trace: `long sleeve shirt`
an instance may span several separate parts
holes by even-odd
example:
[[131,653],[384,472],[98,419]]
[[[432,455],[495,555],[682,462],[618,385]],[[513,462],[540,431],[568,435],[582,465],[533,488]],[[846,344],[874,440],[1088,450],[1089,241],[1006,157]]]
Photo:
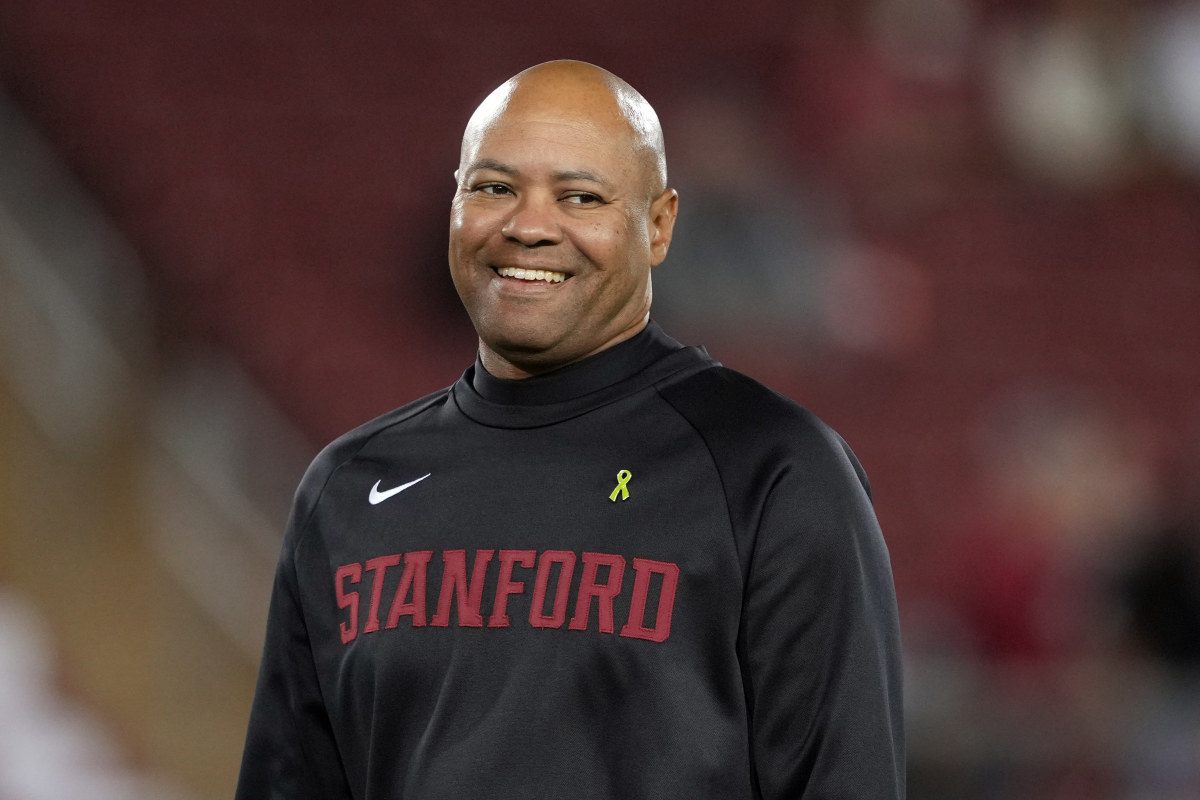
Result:
[[522,381],[500,381],[475,364],[452,386],[387,414],[336,440],[317,457],[301,483],[283,544],[237,795],[240,800],[438,800],[454,798],[732,799],[903,798],[905,785],[898,620],[889,561],[862,467],[840,437],[804,408],[668,337],[653,323],[639,335],[575,365]]

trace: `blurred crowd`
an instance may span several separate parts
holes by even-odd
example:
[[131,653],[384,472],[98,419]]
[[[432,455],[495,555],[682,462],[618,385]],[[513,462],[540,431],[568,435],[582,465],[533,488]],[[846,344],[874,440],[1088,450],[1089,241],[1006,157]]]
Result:
[[161,777],[148,775],[141,765],[131,763],[123,743],[62,681],[52,634],[42,615],[23,597],[0,586],[0,798],[7,800],[182,800],[186,797]]
[[[1176,191],[1195,203],[1200,166],[1200,4],[1183,0],[876,0],[852,3],[819,0],[804,4],[792,29],[796,39],[763,75],[702,69],[667,107],[672,167],[687,205],[669,263],[684,265],[656,275],[658,315],[710,341],[731,342],[776,331],[800,359],[825,346],[836,352],[903,354],[918,344],[930,324],[929,265],[905,252],[927,224],[952,228],[969,222],[972,207],[986,206],[1006,214],[1010,206],[1032,205],[1030,216],[1059,207],[1086,209],[1144,201],[1146,214],[1170,213]],[[1021,238],[1029,222],[1019,212],[999,221],[999,237]],[[1108,252],[1097,267],[1135,271],[1143,265],[1120,262],[1125,253]],[[1161,245],[1184,262],[1195,257],[1194,240]],[[1055,219],[1065,239],[1085,238],[1087,232]],[[983,271],[996,265],[958,264],[960,271]]]
[[929,591],[907,611],[914,797],[1031,798],[1147,798],[1184,800],[1200,790],[1200,436],[1162,439],[1132,411],[1114,408],[1074,386],[1042,386],[1002,395],[981,417],[974,443],[978,473],[975,488],[946,519],[928,566]]

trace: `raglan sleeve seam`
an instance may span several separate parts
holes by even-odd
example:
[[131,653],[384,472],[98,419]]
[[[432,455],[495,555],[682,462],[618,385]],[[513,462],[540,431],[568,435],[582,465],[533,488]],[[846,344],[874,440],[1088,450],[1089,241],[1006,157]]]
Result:
[[[899,717],[899,684],[869,665],[885,670],[898,655],[898,643],[877,638],[895,630],[890,571],[864,471],[840,436],[808,411],[790,402],[780,407],[760,394],[740,391],[735,382],[733,403],[747,412],[711,431],[703,430],[705,405],[673,406],[702,439],[721,484],[731,532],[742,549],[743,607],[738,632],[738,656],[743,668],[753,777],[762,796],[773,798],[816,797],[835,789],[848,797],[903,797],[902,727],[884,730]],[[753,422],[771,412],[770,428]],[[711,392],[720,384],[695,388]],[[766,405],[750,407],[761,397]]]
[[753,558],[754,542],[750,542],[748,552],[744,553],[739,543],[738,528],[735,520],[728,482],[721,465],[704,431],[686,414],[679,409],[656,387],[659,396],[671,409],[694,433],[704,448],[711,466],[721,487],[721,494],[728,534],[739,560],[739,571],[741,576],[743,591],[749,578],[749,569]]
[[[435,407],[437,399],[442,397],[444,393],[436,393],[427,398],[425,403],[397,419],[392,420],[366,435],[362,435],[361,441],[337,461],[328,467],[319,487],[314,487],[311,501],[304,510],[303,517],[297,515],[292,524],[295,530],[296,550],[309,533],[311,520],[335,475],[358,457],[360,453],[380,435],[426,412]],[[318,464],[326,454],[331,454],[337,446],[336,442],[327,447],[314,461],[309,473],[315,473]],[[310,481],[307,473],[296,494],[295,507],[299,510],[301,495]]]

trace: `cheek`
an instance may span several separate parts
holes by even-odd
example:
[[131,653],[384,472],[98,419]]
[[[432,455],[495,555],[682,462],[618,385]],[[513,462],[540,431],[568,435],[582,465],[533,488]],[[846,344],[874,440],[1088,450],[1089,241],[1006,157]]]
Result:
[[469,215],[461,218],[452,218],[449,234],[449,255],[450,267],[457,280],[460,272],[465,276],[482,258],[480,252],[485,246],[489,237],[488,229],[478,219]]
[[495,215],[486,213],[469,202],[453,203],[450,216],[450,234],[451,248],[460,250],[478,248],[487,238],[496,225]]
[[473,222],[470,216],[457,211],[451,215],[449,231],[451,250],[462,249],[473,237]]
[[452,280],[459,294],[464,297],[472,292],[472,284],[479,281],[481,271],[477,268],[480,248],[482,243],[478,232],[469,222],[464,224],[462,220],[452,218],[449,234],[448,251],[448,264]]
[[603,266],[610,268],[622,265],[630,257],[635,257],[638,247],[637,232],[626,220],[618,224],[595,223],[585,228],[578,246]]

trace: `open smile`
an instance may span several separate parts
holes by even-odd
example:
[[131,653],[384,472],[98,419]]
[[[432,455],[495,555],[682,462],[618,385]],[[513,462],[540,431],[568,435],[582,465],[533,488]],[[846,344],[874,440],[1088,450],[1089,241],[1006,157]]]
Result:
[[495,270],[501,277],[530,282],[561,283],[569,277],[564,273],[554,271],[538,269],[527,269],[515,267],[500,267]]

